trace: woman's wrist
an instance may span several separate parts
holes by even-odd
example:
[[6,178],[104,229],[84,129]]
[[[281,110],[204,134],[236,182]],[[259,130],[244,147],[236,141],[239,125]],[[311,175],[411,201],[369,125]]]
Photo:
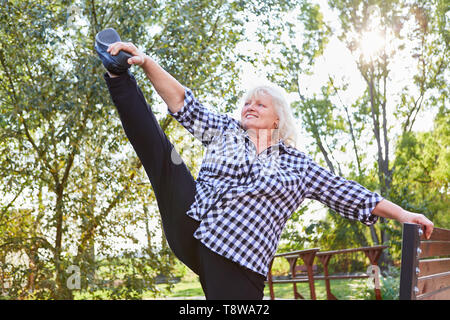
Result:
[[381,217],[389,219],[393,219],[401,223],[408,222],[414,220],[416,214],[406,210],[399,206],[389,201],[390,200],[383,199],[374,209],[372,213]]
[[418,214],[413,213],[409,211],[402,209],[397,220],[398,221],[402,223],[407,223],[414,220]]
[[401,223],[409,223],[420,224],[424,230],[426,238],[429,239],[432,233],[434,225],[429,219],[422,214],[412,212],[408,211],[393,203],[389,201],[384,199],[378,203],[372,212],[374,214],[384,218],[393,219]]
[[143,54],[143,60],[144,62],[139,66],[147,73],[151,72],[151,70],[152,64],[156,63],[151,57],[145,54]]
[[392,219],[402,222],[401,220],[406,218],[408,214],[407,213],[404,209],[386,199],[382,199],[376,206],[372,212],[372,214],[376,215],[383,218]]

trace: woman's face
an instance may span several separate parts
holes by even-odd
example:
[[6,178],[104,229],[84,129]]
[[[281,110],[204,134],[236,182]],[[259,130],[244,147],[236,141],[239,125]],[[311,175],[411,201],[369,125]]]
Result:
[[278,127],[279,118],[273,105],[272,101],[272,97],[268,94],[264,93],[260,93],[257,97],[251,97],[246,100],[242,109],[241,114],[241,121],[242,125],[246,130],[253,129],[257,130],[264,129],[274,129]]

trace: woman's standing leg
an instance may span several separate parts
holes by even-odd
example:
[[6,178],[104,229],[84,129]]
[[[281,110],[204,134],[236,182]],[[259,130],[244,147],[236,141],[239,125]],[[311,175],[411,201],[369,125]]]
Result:
[[193,234],[199,223],[187,216],[186,212],[194,200],[195,190],[195,182],[185,163],[176,164],[171,161],[171,155],[173,146],[159,125],[151,109],[146,102],[142,92],[138,86],[134,77],[127,72],[113,79],[106,74],[105,79],[112,99],[118,111],[126,134],[144,167],[153,187],[161,216],[164,230],[169,245],[177,257],[197,274],[199,273],[198,256],[197,252],[198,246]]
[[264,295],[265,277],[242,266],[212,251],[199,242],[199,250],[200,271],[199,275],[203,290],[208,300],[262,300]]

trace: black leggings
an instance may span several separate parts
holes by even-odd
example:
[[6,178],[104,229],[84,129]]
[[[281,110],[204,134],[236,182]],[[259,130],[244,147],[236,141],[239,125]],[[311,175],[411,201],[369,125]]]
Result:
[[105,78],[110,94],[119,114],[125,132],[134,149],[143,165],[153,187],[161,216],[164,232],[169,245],[175,255],[179,259],[199,276],[202,287],[207,299],[262,299],[265,277],[241,266],[211,251],[193,237],[193,233],[199,227],[199,223],[185,214],[193,202],[196,188],[195,181],[186,165],[178,160],[176,164],[171,160],[173,146],[159,125],[151,109],[148,105],[133,75],[126,73],[116,78],[111,78],[105,73]]

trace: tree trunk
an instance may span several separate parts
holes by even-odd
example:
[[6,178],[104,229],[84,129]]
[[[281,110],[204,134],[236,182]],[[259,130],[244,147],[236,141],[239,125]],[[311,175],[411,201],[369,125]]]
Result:
[[56,193],[57,197],[56,202],[56,212],[55,216],[56,224],[56,230],[54,258],[56,283],[57,286],[56,291],[56,299],[58,299],[63,290],[64,283],[63,278],[63,272],[60,260],[61,247],[62,243],[62,222],[63,218],[62,207],[63,207],[62,200],[62,189],[60,184],[57,184],[56,189]]
[[[377,144],[377,153],[378,173],[381,196],[388,198],[392,177],[392,172],[389,168],[389,142],[387,134],[388,129],[386,113],[386,78],[383,79],[384,83],[383,101],[380,105],[377,91],[376,93],[373,67],[371,66],[365,71],[361,67],[359,68],[368,86],[369,90],[372,120],[373,120],[373,130]],[[380,266],[385,267],[393,264],[392,259],[387,251],[383,251],[380,257],[379,262]],[[380,234],[380,238],[381,244],[386,244],[389,240],[389,235],[381,227]],[[372,240],[378,239],[374,227],[371,231]],[[381,107],[382,117],[383,121],[381,129],[380,125],[379,118],[380,107]],[[379,224],[386,224],[385,219],[381,218],[379,220]],[[382,141],[380,132],[382,128],[383,132],[383,143]]]

